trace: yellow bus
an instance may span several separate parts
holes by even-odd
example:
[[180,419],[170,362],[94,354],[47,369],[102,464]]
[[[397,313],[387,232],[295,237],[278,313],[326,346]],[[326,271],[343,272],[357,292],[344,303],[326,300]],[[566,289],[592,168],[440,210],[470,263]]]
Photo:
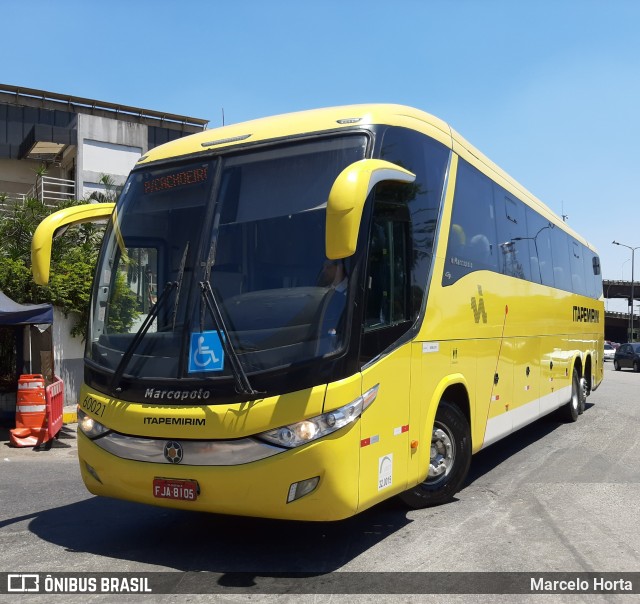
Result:
[[556,409],[568,421],[575,421],[584,409],[586,396],[601,383],[604,314],[600,265],[596,251],[545,206],[442,121],[424,112],[397,105],[358,105],[294,113],[208,130],[155,148],[139,159],[115,205],[93,204],[60,211],[41,224],[33,239],[33,270],[37,283],[47,282],[52,235],[62,226],[103,217],[109,220],[95,275],[86,348],[85,377],[79,400],[78,449],[82,478],[91,493],[163,506],[228,514],[321,521],[346,518],[396,494],[416,509],[447,502],[463,487],[473,454]]

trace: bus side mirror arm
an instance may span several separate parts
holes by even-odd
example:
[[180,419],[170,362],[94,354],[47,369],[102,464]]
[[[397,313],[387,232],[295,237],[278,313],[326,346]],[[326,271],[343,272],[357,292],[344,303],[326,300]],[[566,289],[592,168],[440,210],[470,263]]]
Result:
[[380,182],[391,181],[406,183],[414,182],[416,175],[397,165],[387,161],[376,159],[364,159],[347,166],[338,176],[332,186],[327,203],[326,226],[326,254],[328,259],[340,259],[348,257],[355,253],[362,214],[365,202],[373,187]]
[[55,236],[65,231],[68,226],[82,223],[99,221],[109,218],[113,212],[115,203],[92,203],[66,208],[55,212],[48,216],[39,224],[34,233],[31,246],[32,271],[35,282],[40,285],[46,285],[49,279],[52,243]]

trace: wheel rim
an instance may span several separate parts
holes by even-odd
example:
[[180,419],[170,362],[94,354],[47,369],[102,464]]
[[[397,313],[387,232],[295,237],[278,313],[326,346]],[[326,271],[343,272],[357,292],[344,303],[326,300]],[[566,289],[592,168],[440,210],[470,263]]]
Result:
[[583,376],[579,382],[579,413],[581,414],[585,411],[586,405],[586,401],[588,394],[589,390],[588,386],[587,381]]
[[447,426],[442,424],[435,424],[432,434],[429,473],[428,472],[427,482],[437,482],[446,478],[451,471],[453,467],[455,459],[455,441],[451,432]]
[[573,409],[578,410],[579,406],[579,400],[578,387],[576,383],[576,380],[574,378],[572,392],[572,397],[571,401]]

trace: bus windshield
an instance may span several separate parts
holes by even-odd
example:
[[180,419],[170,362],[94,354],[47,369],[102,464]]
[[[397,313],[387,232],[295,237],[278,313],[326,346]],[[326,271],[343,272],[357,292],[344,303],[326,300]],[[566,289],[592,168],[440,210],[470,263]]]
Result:
[[[136,169],[126,183],[104,243],[96,275],[86,358],[104,369],[132,378],[229,378],[232,374],[224,353],[230,344],[246,374],[339,354],[347,345],[350,261],[327,261],[325,254],[326,201],[334,180],[346,166],[364,157],[368,139],[361,133],[282,145],[193,161]],[[206,299],[210,291],[221,315],[216,319]]]

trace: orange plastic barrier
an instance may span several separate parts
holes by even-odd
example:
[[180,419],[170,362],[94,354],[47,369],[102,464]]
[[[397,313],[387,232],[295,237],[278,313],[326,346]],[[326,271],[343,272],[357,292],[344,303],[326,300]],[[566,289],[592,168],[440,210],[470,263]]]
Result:
[[64,382],[56,377],[54,382],[46,388],[44,378],[41,374],[26,374],[19,377],[16,408],[16,428],[10,430],[10,442],[12,446],[21,447],[34,447],[46,443],[57,436],[62,427]]
[[64,389],[64,384],[62,380],[54,375],[54,381],[45,390],[45,396],[47,404],[47,430],[48,440],[56,438],[62,428],[63,423]]

